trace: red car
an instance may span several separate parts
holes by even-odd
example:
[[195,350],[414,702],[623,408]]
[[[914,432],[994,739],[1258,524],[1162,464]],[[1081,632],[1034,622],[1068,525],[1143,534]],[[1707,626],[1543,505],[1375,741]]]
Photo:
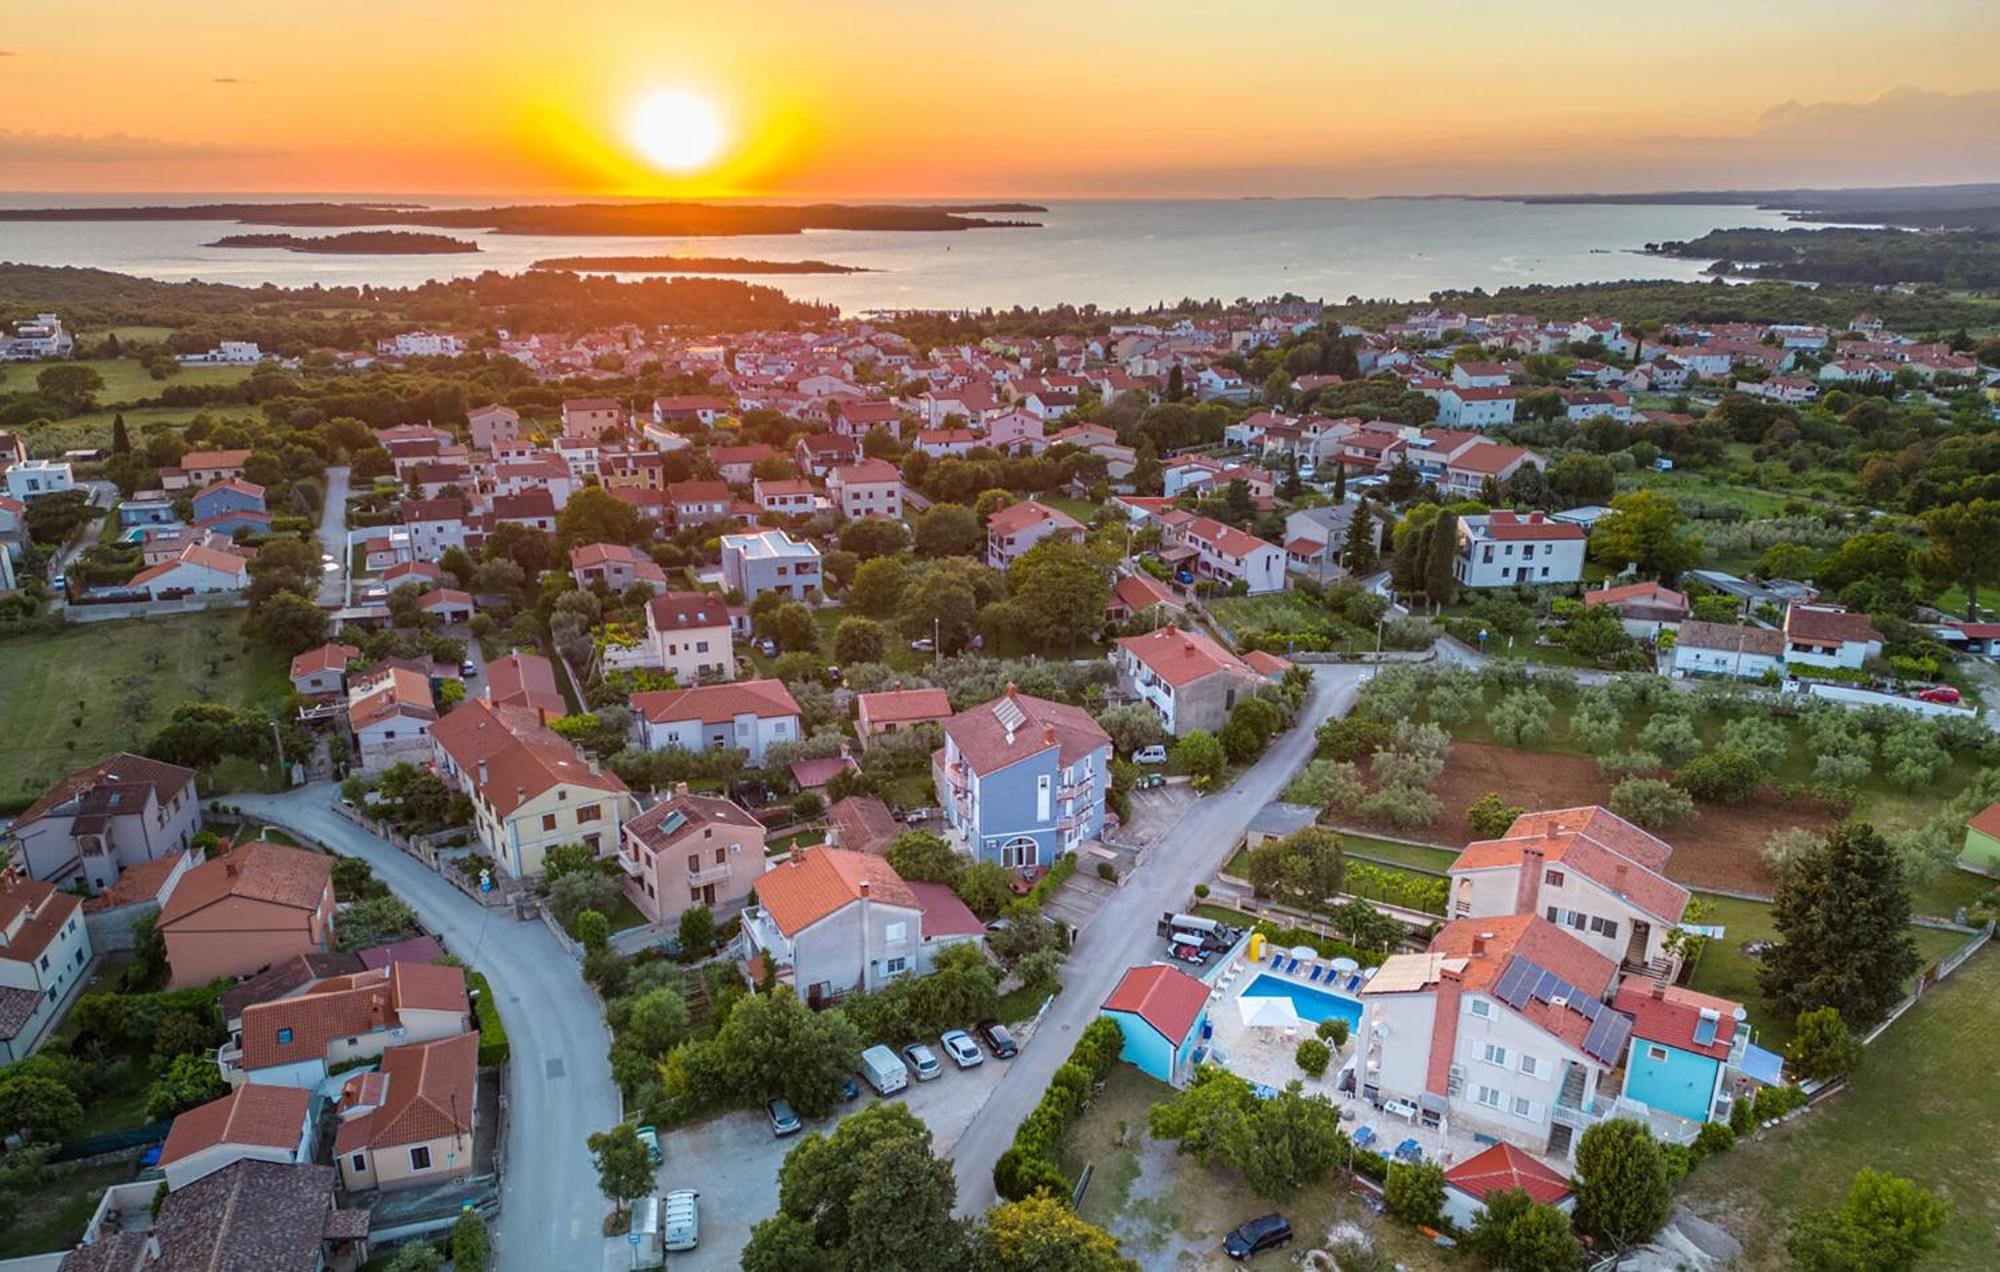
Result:
[[1960,691],[1952,686],[1938,686],[1920,692],[1917,696],[1920,701],[1941,704],[1958,704],[1961,700]]

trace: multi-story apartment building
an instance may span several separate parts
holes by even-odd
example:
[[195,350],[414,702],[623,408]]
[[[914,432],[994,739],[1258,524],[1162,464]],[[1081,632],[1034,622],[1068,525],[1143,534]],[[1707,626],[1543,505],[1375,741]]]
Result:
[[807,601],[816,599],[822,586],[820,552],[810,541],[794,541],[787,532],[775,530],[755,533],[725,535],[720,539],[724,585],[748,601],[767,591]]
[[62,1013],[65,1003],[83,982],[92,957],[92,943],[83,917],[80,898],[10,868],[0,872],[0,1063],[11,1063],[26,1058]]
[[1102,836],[1111,747],[1109,736],[1080,708],[1020,694],[1011,688],[1004,696],[955,715],[944,723],[945,746],[933,756],[934,782],[946,823],[974,859],[1009,867],[1049,866],[1060,856]]
[[80,878],[93,894],[114,883],[125,868],[185,850],[204,823],[193,770],[123,752],[65,776],[25,810],[0,840],[16,851],[30,877],[61,886]]
[[685,911],[699,904],[725,917],[739,910],[764,872],[766,834],[764,826],[740,806],[725,798],[692,795],[684,782],[676,786],[672,797],[643,812],[622,827],[619,860],[627,892],[637,907],[654,923],[673,926]]

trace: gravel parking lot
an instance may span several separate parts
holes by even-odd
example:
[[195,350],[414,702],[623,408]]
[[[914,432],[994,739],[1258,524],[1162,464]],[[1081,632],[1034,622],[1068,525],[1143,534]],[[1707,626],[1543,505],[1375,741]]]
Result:
[[[775,1212],[778,1198],[777,1175],[785,1156],[804,1136],[774,1137],[762,1109],[732,1113],[670,1132],[661,1138],[665,1162],[658,1176],[660,1192],[689,1187],[700,1192],[700,1245],[695,1251],[668,1256],[670,1267],[733,1269],[755,1223]],[[945,1071],[935,1080],[910,1085],[888,1099],[903,1102],[932,1129],[936,1154],[945,1156],[996,1087],[1009,1062],[988,1057],[978,1068],[961,1071],[952,1066],[933,1041],[932,1050],[939,1053]],[[862,1098],[839,1108],[833,1117],[807,1121],[804,1134],[830,1132],[839,1117],[865,1107],[878,1098],[864,1083]],[[628,1267],[618,1259],[625,1251],[607,1245],[606,1270]]]

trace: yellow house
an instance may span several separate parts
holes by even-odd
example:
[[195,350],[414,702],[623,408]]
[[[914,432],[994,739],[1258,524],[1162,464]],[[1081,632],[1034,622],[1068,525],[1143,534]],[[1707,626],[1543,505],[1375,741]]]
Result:
[[478,1036],[476,1032],[418,1045],[392,1048],[383,1053],[381,1069],[354,1075],[342,1086],[334,1153],[345,1186],[350,1192],[373,1188],[386,1190],[432,1184],[470,1174],[474,1168],[473,1143],[476,1120]]

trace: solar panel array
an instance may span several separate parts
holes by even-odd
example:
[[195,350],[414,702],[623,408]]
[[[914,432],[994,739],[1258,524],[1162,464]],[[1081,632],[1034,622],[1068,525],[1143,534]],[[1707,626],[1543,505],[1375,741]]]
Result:
[[1632,1027],[1631,1018],[1609,1008],[1595,997],[1580,990],[1552,972],[1517,954],[1511,957],[1494,988],[1494,994],[1517,1012],[1532,999],[1552,1004],[1561,999],[1565,1008],[1585,1018],[1592,1025],[1580,1049],[1607,1064],[1616,1064],[1621,1057]]
[[1025,713],[1016,701],[1009,697],[1003,697],[993,705],[994,715],[1010,734],[1019,729],[1026,721]]
[[681,810],[674,810],[661,820],[659,832],[662,836],[670,836],[677,832],[688,821],[686,816]]

